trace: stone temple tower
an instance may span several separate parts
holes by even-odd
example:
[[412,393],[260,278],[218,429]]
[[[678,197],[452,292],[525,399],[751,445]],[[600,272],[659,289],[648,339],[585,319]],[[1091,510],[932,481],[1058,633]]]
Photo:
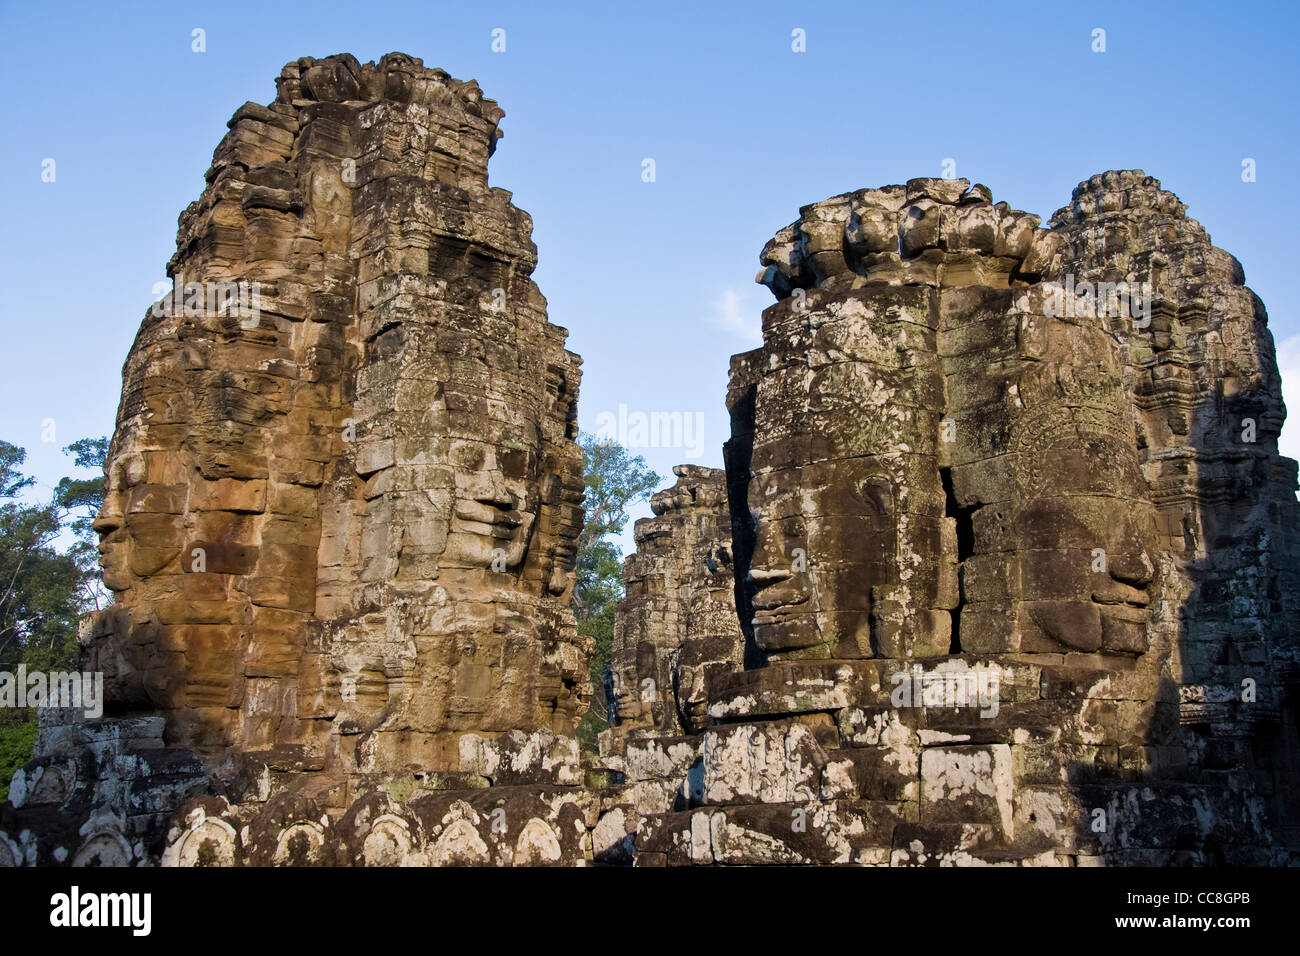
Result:
[[[1276,452],[1284,408],[1264,306],[1244,285],[1243,271],[1155,180],[1134,169],[1092,176],[1046,227],[964,180],[920,179],[812,203],[764,248],[759,279],[778,299],[763,315],[764,346],[733,358],[728,402],[733,430],[725,450],[737,614],[746,639],[745,666],[710,673],[704,703],[712,725],[693,737],[630,723],[605,741],[608,761],[628,775],[639,863],[1081,864],[1284,863],[1297,851],[1296,665],[1298,648],[1296,464]],[[629,582],[668,545],[638,532],[639,554],[629,561]],[[662,533],[687,546],[684,535],[665,523]]]
[[399,53],[365,65],[346,55],[287,64],[273,103],[240,107],[215,152],[203,194],[182,213],[170,273],[176,289],[149,310],[128,356],[116,429],[107,462],[108,495],[97,521],[105,580],[116,602],[84,625],[85,668],[105,672],[109,721],[43,729],[38,764],[18,781],[23,814],[64,806],[61,826],[36,827],[35,859],[46,863],[55,851],[116,862],[158,856],[164,821],[192,794],[258,800],[283,791],[314,804],[304,819],[341,814],[366,793],[486,785],[484,777],[461,771],[522,734],[551,783],[578,781],[575,727],[589,693],[585,650],[569,606],[584,481],[575,428],[580,358],[564,349],[566,331],[547,322],[545,301],[530,275],[537,261],[529,217],[486,179],[503,112],[478,89]]

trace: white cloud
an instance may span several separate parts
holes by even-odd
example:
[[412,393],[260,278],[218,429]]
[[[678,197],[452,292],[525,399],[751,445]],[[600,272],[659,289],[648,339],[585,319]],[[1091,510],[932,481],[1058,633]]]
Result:
[[762,306],[757,296],[729,288],[722,291],[722,295],[714,304],[714,320],[720,327],[750,344],[757,346],[762,344],[761,317]]
[[1282,378],[1283,398],[1288,410],[1288,416],[1279,440],[1279,449],[1282,454],[1293,459],[1300,459],[1300,335],[1293,335],[1277,344],[1277,362]]

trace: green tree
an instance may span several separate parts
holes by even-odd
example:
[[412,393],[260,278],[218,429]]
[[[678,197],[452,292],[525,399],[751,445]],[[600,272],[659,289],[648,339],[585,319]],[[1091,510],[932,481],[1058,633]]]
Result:
[[633,457],[620,443],[583,433],[578,439],[585,456],[586,515],[578,546],[574,607],[580,633],[594,638],[595,650],[590,661],[590,673],[594,691],[591,707],[578,727],[578,738],[585,749],[595,751],[595,735],[608,724],[605,674],[610,660],[616,604],[623,595],[621,553],[614,539],[623,532],[629,517],[628,509],[638,502],[647,500],[663,478],[649,469],[641,456]]
[[[25,450],[0,440],[0,663],[13,661],[15,654],[31,666],[34,654],[41,657],[43,664],[69,664],[75,663],[77,620],[81,613],[103,604],[92,524],[104,496],[103,465],[108,439],[81,439],[63,450],[74,455],[77,468],[100,468],[101,474],[90,479],[62,478],[48,503],[32,504],[19,498],[35,481],[18,470],[26,458]],[[74,541],[61,553],[55,545],[64,532],[71,532]]]
[[14,773],[31,759],[38,731],[37,720],[28,720],[8,726],[0,726],[0,803],[8,798],[8,786]]
[[29,504],[19,496],[34,485],[34,478],[22,475],[18,470],[27,457],[24,449],[0,441],[0,633],[0,665],[26,662],[32,651],[68,650],[68,637],[75,648],[76,620],[81,605],[78,594],[80,572],[74,558],[59,554],[53,543],[62,530],[62,510],[55,500],[42,504]]
[[107,437],[81,439],[64,448],[65,454],[73,453],[76,468],[92,469],[96,474],[90,478],[62,478],[55,489],[55,502],[61,510],[66,527],[76,538],[68,552],[73,558],[82,574],[82,588],[87,604],[99,609],[112,600],[103,586],[101,573],[98,563],[98,537],[93,528],[93,523],[103,503],[105,492],[103,471],[109,444]]
[[[23,449],[0,440],[0,671],[15,672],[20,663],[30,671],[66,671],[76,667],[78,654],[77,629],[79,615],[100,606],[106,598],[99,576],[92,523],[105,494],[102,470],[108,439],[82,439],[63,450],[74,455],[77,468],[99,468],[102,474],[91,478],[62,478],[48,503],[32,503],[23,496],[36,482],[19,471],[27,456]],[[0,708],[0,800],[6,792],[13,772],[29,759],[37,725],[33,709]],[[66,532],[73,538],[62,551],[57,545]]]

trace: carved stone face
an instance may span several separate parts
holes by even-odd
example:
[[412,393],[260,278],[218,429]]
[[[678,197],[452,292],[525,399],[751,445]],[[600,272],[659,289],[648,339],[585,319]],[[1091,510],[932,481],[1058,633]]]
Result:
[[[1039,316],[1030,321],[1020,317],[1023,362],[1008,414],[1014,444],[1015,492],[1008,538],[1017,548],[1022,650],[1145,652],[1155,565],[1155,514],[1140,465],[1131,415],[1125,407],[1121,368],[1113,341],[1096,320],[1076,324]],[[1026,325],[1032,325],[1032,344],[1026,350]],[[976,551],[994,543],[977,540]]]
[[455,438],[451,443],[449,455],[455,482],[454,500],[446,552],[442,564],[448,567],[490,569],[497,572],[516,572],[523,561],[537,515],[540,496],[538,479],[539,449],[522,447],[521,443],[495,445]]
[[[747,582],[752,594],[754,643],[770,656],[868,657],[884,653],[909,655],[915,643],[933,644],[931,611],[938,597],[940,569],[936,559],[942,499],[934,449],[941,409],[927,405],[942,399],[925,289],[879,285],[841,295],[813,291],[801,302],[792,297],[772,306],[765,318],[767,347],[755,390],[754,447],[749,465],[748,502],[754,537]],[[925,613],[906,613],[914,605]]]
[[1027,612],[1022,621],[1021,650],[1060,650],[1059,645],[1084,652],[1105,651],[1141,653],[1148,649],[1146,626],[1150,619],[1151,589],[1154,576],[1154,509],[1142,496],[1135,449],[1119,435],[1096,428],[1066,426],[1068,437],[1056,435],[1056,443],[1029,453],[1037,460],[1023,471],[1020,487],[1024,498],[1014,513],[1013,541],[1017,544],[1021,606]]
[[100,539],[98,548],[104,586],[112,591],[123,591],[130,587],[135,573],[131,570],[135,544],[133,528],[128,527],[126,519],[127,503],[130,496],[131,484],[124,462],[111,458],[107,470],[105,497],[93,526]]
[[755,548],[749,574],[754,590],[754,639],[767,653],[795,651],[821,644],[835,646],[845,639],[869,646],[872,589],[897,578],[893,568],[898,532],[892,483],[887,476],[870,474],[872,463],[865,459],[849,459],[756,475],[750,487],[751,511],[757,515]]
[[187,388],[169,371],[175,357],[170,339],[175,334],[169,323],[153,323],[156,343],[144,359],[131,362],[124,385],[123,420],[135,423],[133,428],[119,428],[110,447],[105,469],[106,495],[93,526],[99,537],[99,552],[105,587],[120,594],[168,567],[179,554],[183,545],[180,529],[186,501],[185,487],[176,482],[184,470],[179,446],[192,412],[192,384]]
[[[1145,652],[1153,589],[1155,517],[1141,466],[1115,326],[1100,319],[1058,320],[1044,306],[1048,287],[1016,285],[1010,263],[1023,254],[1037,221],[959,197],[935,206],[934,234],[909,251],[919,220],[897,211],[901,250],[847,247],[832,219],[843,213],[840,200],[804,210],[804,219],[764,254],[773,264],[762,274],[781,298],[764,316],[764,347],[733,368],[733,396],[753,395],[753,441],[746,478],[754,547],[748,561],[753,641],[770,657],[934,657],[956,652]],[[843,226],[849,239],[865,220],[859,215]]]
[[643,718],[648,722],[653,720],[653,706],[659,690],[658,677],[660,670],[654,646],[648,641],[638,642],[632,664],[618,669],[613,674],[613,692],[612,707],[618,722],[635,722]]

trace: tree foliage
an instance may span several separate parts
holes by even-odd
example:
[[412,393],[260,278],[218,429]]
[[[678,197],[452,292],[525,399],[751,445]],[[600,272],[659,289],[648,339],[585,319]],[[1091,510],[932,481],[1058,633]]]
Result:
[[622,596],[621,555],[617,545],[612,539],[622,533],[628,519],[628,507],[648,499],[662,478],[648,468],[640,456],[632,457],[624,447],[613,441],[584,434],[578,439],[585,456],[585,519],[578,543],[577,582],[575,590],[575,611],[580,621],[599,615]]
[[[36,480],[20,471],[27,457],[24,449],[0,440],[0,671],[14,673],[21,664],[30,672],[75,670],[78,656],[77,628],[79,615],[100,606],[106,598],[99,575],[93,521],[105,495],[102,471],[108,439],[83,439],[65,448],[79,468],[101,470],[94,478],[61,478],[49,501],[32,503],[29,499]],[[0,800],[14,771],[29,758],[36,731],[35,713],[30,709],[0,708]]]
[[579,728],[578,735],[585,748],[593,751],[595,734],[607,724],[607,703],[605,693],[605,675],[611,652],[616,604],[623,595],[621,553],[615,540],[624,530],[629,517],[629,508],[648,499],[663,478],[648,468],[642,457],[632,455],[618,442],[584,434],[578,439],[585,456],[586,515],[578,546],[574,607],[580,633],[594,638],[595,650],[590,661],[590,672],[594,690],[592,705]]
[[14,773],[26,763],[31,757],[38,731],[38,726],[36,720],[28,720],[24,722],[0,727],[0,803],[7,799],[9,783]]

